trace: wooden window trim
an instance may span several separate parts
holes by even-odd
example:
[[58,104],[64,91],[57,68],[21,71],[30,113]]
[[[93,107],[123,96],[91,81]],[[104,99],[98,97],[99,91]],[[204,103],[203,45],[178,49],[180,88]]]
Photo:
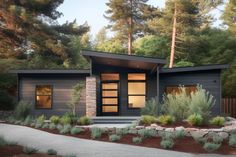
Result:
[[[53,85],[43,84],[45,85],[36,85],[35,88],[35,109],[38,110],[52,110],[53,108]],[[51,107],[49,108],[43,108],[37,107],[37,96],[50,96],[51,98]],[[37,92],[37,87],[40,86],[50,86],[51,90],[51,95],[42,95],[44,94],[38,95]]]
[[[127,75],[127,79],[128,83],[127,84],[127,89],[128,87],[128,85],[130,82],[133,83],[140,83],[138,82],[143,83],[145,83],[145,94],[129,94],[128,89],[127,91],[127,108],[130,109],[135,109],[133,110],[137,109],[141,109],[143,107],[129,107],[129,96],[144,96],[146,101],[147,84],[146,81],[147,77],[146,79],[146,73],[128,73]],[[144,74],[145,76],[145,80],[129,80],[128,77],[129,74]]]

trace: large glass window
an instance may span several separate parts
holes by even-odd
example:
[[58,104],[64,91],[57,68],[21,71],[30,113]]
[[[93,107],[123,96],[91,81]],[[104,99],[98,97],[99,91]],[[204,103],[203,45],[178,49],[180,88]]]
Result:
[[36,108],[41,109],[51,109],[52,107],[52,86],[50,85],[37,85],[36,88]]
[[132,74],[128,74],[128,107],[131,108],[141,108],[145,106],[146,92],[146,75],[143,73],[134,73]]
[[[180,87],[178,86],[166,86],[166,93],[169,94],[177,94],[181,92],[180,89]],[[195,85],[188,85],[184,86],[184,87],[187,94],[188,95],[190,96],[192,92],[196,92],[197,88],[197,86]]]

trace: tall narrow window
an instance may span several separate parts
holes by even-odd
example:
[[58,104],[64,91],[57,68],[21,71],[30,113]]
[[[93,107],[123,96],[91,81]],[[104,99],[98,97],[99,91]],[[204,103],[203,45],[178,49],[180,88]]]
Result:
[[52,86],[50,85],[37,85],[36,88],[36,108],[39,109],[51,109],[52,107]]
[[131,108],[141,108],[145,106],[146,90],[146,75],[143,73],[134,73],[132,74],[128,74],[128,107]]

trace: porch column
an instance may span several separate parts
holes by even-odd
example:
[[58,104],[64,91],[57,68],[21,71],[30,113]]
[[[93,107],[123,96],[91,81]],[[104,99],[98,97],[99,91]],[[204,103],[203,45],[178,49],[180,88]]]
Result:
[[86,77],[86,116],[91,117],[95,117],[96,115],[96,77]]

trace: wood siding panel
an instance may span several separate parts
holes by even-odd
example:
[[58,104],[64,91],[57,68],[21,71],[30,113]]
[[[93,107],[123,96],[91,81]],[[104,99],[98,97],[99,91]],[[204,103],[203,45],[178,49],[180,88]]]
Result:
[[[21,75],[19,77],[19,90],[20,94],[19,96],[20,100],[28,101],[32,103],[33,104],[32,109],[32,114],[39,115],[43,114],[48,116],[55,115],[60,115],[64,114],[69,111],[68,107],[67,107],[66,103],[70,100],[73,86],[77,84],[80,81],[85,81],[85,79],[86,75],[80,74],[66,74],[65,76],[56,74],[46,75],[29,74]],[[36,85],[52,85],[53,87],[53,100],[52,109],[35,109],[35,89]],[[76,109],[77,114],[81,116],[81,115],[85,115],[85,89],[83,89],[81,95],[81,99]]]

